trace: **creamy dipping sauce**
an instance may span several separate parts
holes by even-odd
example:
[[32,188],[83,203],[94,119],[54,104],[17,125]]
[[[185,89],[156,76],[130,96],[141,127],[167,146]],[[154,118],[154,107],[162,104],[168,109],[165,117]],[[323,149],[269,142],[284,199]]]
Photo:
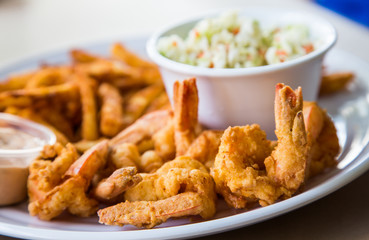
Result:
[[0,149],[4,149],[8,150],[15,149],[28,149],[38,147],[44,145],[44,141],[21,130],[8,126],[1,126],[5,124],[0,123]]
[[22,159],[8,159],[0,158],[0,187],[1,191],[0,198],[0,205],[7,205],[16,203],[20,202],[26,198],[27,192],[28,164]]

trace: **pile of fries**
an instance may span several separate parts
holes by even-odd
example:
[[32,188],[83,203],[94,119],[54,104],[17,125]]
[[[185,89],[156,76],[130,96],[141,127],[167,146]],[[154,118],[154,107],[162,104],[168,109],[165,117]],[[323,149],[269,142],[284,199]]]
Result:
[[79,150],[83,152],[101,139],[114,137],[118,133],[144,114],[156,110],[170,108],[170,104],[161,79],[157,66],[141,58],[129,51],[122,45],[118,43],[112,45],[110,58],[105,58],[90,54],[81,50],[70,50],[71,64],[55,66],[43,65],[37,70],[30,72],[11,76],[5,81],[0,82],[0,111],[20,116],[42,124],[50,128],[57,137],[57,141],[64,145],[69,142],[74,142]]

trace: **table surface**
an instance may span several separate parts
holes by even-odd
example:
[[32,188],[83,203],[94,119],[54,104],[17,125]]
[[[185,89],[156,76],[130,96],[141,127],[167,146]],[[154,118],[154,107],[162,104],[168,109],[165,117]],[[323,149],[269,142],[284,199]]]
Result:
[[[201,1],[195,0],[180,1],[160,0],[153,1],[145,0],[126,1],[110,0],[101,1],[91,0],[60,0],[56,1],[40,0],[25,1],[19,0],[0,0],[0,67],[27,56],[76,44],[122,39],[127,37],[146,36],[165,24],[197,15],[212,9],[230,9],[245,8],[249,6],[264,6],[286,8],[301,10],[319,15],[332,22],[338,31],[339,39],[335,47],[351,53],[369,62],[369,49],[366,45],[369,41],[369,29],[350,20],[323,8],[310,1],[298,0],[261,0],[257,1],[245,0],[205,0]],[[258,224],[227,232],[201,238],[202,239],[242,239],[246,238],[277,239],[369,239],[369,171],[353,182],[324,198],[292,212]],[[6,236],[0,236],[0,239],[14,239]]]

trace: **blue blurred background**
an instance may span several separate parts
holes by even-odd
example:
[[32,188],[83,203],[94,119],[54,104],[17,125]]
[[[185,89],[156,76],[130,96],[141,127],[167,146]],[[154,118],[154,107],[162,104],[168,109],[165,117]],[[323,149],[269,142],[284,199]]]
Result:
[[322,6],[332,10],[351,19],[364,25],[369,28],[369,0],[315,0],[315,2]]

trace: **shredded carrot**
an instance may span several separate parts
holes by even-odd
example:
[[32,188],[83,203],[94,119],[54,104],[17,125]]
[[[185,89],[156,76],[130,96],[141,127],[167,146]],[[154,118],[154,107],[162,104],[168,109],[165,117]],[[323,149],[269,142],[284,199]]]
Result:
[[237,35],[239,33],[240,29],[239,27],[234,29],[233,29],[232,33],[235,35]]
[[304,45],[303,47],[305,51],[306,55],[307,54],[313,51],[314,50],[314,46],[311,44],[306,44],[308,45]]
[[287,56],[287,52],[283,50],[278,50],[277,49],[276,54],[279,55]]

